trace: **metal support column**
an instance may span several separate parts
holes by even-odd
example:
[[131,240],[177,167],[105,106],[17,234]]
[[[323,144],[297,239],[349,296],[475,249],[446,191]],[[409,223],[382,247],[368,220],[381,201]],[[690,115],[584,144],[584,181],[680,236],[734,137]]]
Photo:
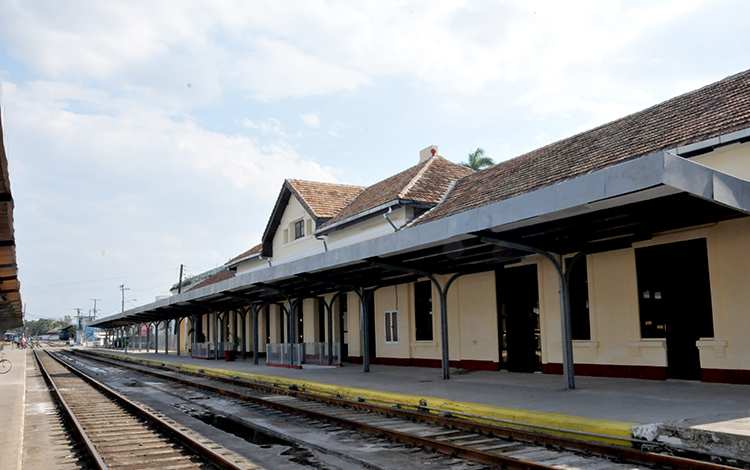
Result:
[[545,250],[534,247],[498,239],[490,236],[481,235],[481,241],[518,251],[537,254],[541,255],[548,259],[554,266],[558,275],[560,300],[563,367],[563,372],[566,389],[575,389],[574,368],[574,363],[572,339],[572,324],[570,316],[569,279],[565,272],[562,255],[555,255]]
[[155,354],[158,354],[158,336],[159,322],[158,321],[154,323],[154,337],[155,341],[154,348]]
[[218,361],[218,347],[219,341],[218,320],[218,316],[217,312],[213,312],[214,334],[214,360]]
[[363,365],[363,372],[370,372],[369,333],[368,297],[374,294],[375,289],[367,291],[364,288],[319,277],[313,274],[308,273],[297,275],[302,279],[308,280],[345,288],[357,294],[360,300],[360,329],[362,333]]
[[446,380],[450,379],[449,346],[448,326],[447,303],[447,294],[450,287],[457,278],[467,273],[458,273],[453,275],[443,287],[432,274],[422,270],[397,265],[389,264],[378,259],[372,259],[368,260],[371,265],[383,268],[420,275],[428,278],[436,288],[438,290],[440,306],[441,330],[441,346],[442,378]]
[[180,323],[180,319],[179,317],[175,320],[176,322],[176,355],[179,356],[181,355],[181,337],[180,333],[181,327]]

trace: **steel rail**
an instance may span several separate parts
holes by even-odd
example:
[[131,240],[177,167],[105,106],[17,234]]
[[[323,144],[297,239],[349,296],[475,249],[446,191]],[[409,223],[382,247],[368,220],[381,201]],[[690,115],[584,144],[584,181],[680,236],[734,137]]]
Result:
[[[169,371],[222,382],[238,386],[254,388],[268,393],[283,394],[308,400],[376,412],[381,414],[428,422],[466,431],[472,431],[516,440],[528,443],[534,442],[549,446],[592,453],[603,457],[620,459],[632,463],[686,470],[731,470],[736,468],[714,463],[617,446],[543,434],[531,431],[488,424],[442,416],[426,412],[426,408],[413,405],[418,411],[413,411],[338,398],[322,396],[301,391],[294,386],[286,389],[239,379],[202,374],[183,369],[175,370],[164,365],[158,366],[143,364],[136,366],[88,352],[83,355],[100,361],[182,384],[242,400],[246,400],[294,414],[305,414],[317,419],[330,422],[375,435],[388,435],[396,440],[414,445],[424,446],[440,452],[447,453],[486,464],[497,465],[503,468],[551,468],[539,464],[535,467],[522,467],[507,466],[519,462],[529,466],[527,462],[442,442],[409,435],[324,414],[247,395],[211,385],[196,383],[190,380],[160,373],[151,369],[162,368]],[[616,435],[607,438],[617,439]],[[483,460],[491,457],[491,461]]]
[[[228,459],[207,446],[197,441],[177,428],[145,409],[140,405],[99,381],[91,377],[66,363],[51,353],[47,352],[48,356],[56,361],[90,385],[126,407],[129,411],[143,418],[160,429],[164,432],[173,436],[183,445],[205,459],[211,464],[223,470],[247,470],[247,469]],[[70,408],[66,405],[66,410],[71,418],[75,420],[75,416]],[[41,364],[38,355],[36,360]],[[108,468],[104,466],[99,468]]]
[[79,421],[63,396],[61,392],[42,363],[38,355],[37,351],[33,351],[37,363],[45,381],[52,389],[58,402],[63,408],[67,417],[72,424],[75,432],[77,434],[92,462],[98,470],[107,470],[108,468],[101,457]]

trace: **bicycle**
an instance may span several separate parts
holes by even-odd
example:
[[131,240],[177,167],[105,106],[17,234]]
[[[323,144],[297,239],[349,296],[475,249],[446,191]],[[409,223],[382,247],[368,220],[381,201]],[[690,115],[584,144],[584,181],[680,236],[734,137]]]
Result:
[[11,370],[12,366],[12,365],[11,361],[6,358],[4,352],[2,352],[0,358],[0,374],[4,374],[9,372]]

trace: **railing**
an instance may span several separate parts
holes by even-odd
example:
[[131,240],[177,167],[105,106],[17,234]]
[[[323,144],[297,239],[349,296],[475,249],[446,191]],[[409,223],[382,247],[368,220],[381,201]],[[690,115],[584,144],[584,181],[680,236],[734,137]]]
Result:
[[[328,343],[324,342],[316,342],[312,343],[268,343],[266,351],[266,363],[272,365],[283,365],[296,367],[300,367],[304,364],[328,365]],[[341,365],[341,343],[333,343],[333,347],[332,364]]]
[[[195,358],[212,359],[214,358],[214,347],[216,343],[191,343],[191,357]],[[230,342],[220,342],[218,345],[218,349],[217,354],[220,359],[224,359],[224,350],[232,350],[234,344]]]
[[266,351],[266,364],[279,365],[301,366],[301,353],[302,343],[268,343]]
[[[303,357],[302,362],[308,364],[329,365],[328,354],[328,342],[312,342],[310,343],[302,343],[303,347]],[[341,365],[341,343],[336,342],[332,344],[332,357],[331,364]]]
[[210,343],[191,343],[191,357],[196,358],[201,358],[206,359],[210,358],[209,353],[210,355]]

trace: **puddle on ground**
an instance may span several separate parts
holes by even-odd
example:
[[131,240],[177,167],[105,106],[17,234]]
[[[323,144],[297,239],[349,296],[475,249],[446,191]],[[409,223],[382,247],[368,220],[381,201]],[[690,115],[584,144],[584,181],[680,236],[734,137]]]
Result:
[[247,423],[218,414],[196,409],[187,404],[174,404],[175,407],[206,424],[233,435],[261,448],[270,449],[279,446],[287,447],[279,455],[285,456],[292,462],[312,468],[324,470],[331,468],[318,461],[310,450],[294,442],[270,434]]

